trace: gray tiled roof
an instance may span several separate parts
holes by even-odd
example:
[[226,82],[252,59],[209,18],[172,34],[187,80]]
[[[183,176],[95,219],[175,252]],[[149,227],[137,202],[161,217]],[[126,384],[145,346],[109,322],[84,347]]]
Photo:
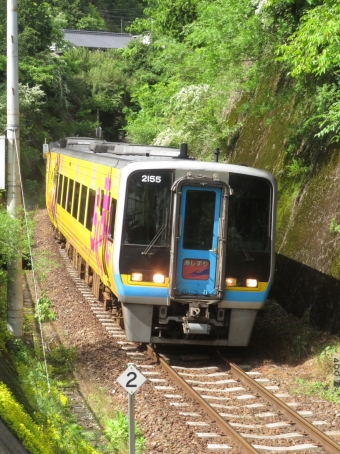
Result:
[[102,32],[94,31],[72,30],[67,30],[65,29],[60,31],[62,31],[64,35],[64,39],[75,46],[79,47],[96,48],[106,49],[113,48],[125,48],[127,45],[134,37],[129,34],[125,33],[120,33]]

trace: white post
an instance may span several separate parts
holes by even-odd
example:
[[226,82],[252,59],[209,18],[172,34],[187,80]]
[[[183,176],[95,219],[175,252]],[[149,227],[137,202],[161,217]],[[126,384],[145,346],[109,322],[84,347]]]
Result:
[[[21,194],[19,170],[20,152],[19,100],[18,56],[18,7],[17,0],[7,0],[7,130],[8,150],[7,173],[7,211],[12,218],[18,218],[18,210],[21,206]],[[7,293],[8,301],[7,316],[9,328],[15,337],[20,337],[23,333],[23,299],[22,276],[22,259],[21,253],[17,259],[9,261],[8,266],[8,280]]]
[[5,171],[6,167],[5,162],[5,148],[6,136],[0,136],[0,190],[4,190],[6,188],[5,183],[6,178],[5,177]]
[[128,394],[128,413],[129,433],[129,454],[135,454],[135,443],[134,422],[134,394]]

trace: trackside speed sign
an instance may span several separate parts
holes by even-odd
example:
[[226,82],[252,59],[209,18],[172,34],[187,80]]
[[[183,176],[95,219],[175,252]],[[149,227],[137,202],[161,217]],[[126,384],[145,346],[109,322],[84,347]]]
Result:
[[129,363],[127,369],[120,375],[116,381],[132,396],[138,389],[147,379],[134,367],[132,363]]

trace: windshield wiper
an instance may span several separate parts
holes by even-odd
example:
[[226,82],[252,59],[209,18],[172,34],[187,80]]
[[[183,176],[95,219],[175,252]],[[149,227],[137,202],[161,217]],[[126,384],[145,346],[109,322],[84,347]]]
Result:
[[150,243],[146,248],[141,254],[143,255],[147,255],[153,246],[161,235],[165,229],[166,228],[166,224],[163,224],[158,231],[154,237],[151,241]]
[[246,260],[253,260],[253,258],[251,258],[242,240],[242,238],[241,236],[233,226],[231,229],[231,233],[235,236],[236,240],[245,256]]

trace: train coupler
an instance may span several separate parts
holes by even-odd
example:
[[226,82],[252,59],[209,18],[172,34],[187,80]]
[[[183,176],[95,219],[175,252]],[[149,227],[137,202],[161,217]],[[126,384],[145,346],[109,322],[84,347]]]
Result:
[[209,335],[210,331],[210,325],[206,323],[194,323],[187,321],[186,320],[183,324],[183,330],[184,334],[194,334]]

